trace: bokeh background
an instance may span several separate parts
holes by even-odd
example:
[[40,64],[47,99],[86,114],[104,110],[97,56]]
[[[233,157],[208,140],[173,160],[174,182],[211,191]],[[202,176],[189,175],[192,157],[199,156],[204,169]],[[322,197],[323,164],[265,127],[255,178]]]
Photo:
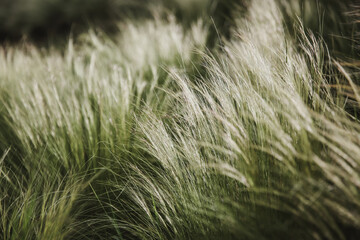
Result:
[[[52,39],[67,38],[70,33],[75,34],[85,31],[90,27],[96,26],[109,33],[117,31],[116,23],[122,20],[130,18],[136,19],[152,17],[151,10],[159,6],[165,7],[176,14],[178,21],[185,25],[197,19],[201,18],[213,25],[213,33],[209,37],[214,41],[218,34],[222,36],[228,36],[234,18],[231,14],[235,8],[242,8],[245,14],[248,0],[0,0],[0,41],[17,41],[25,38],[43,42]],[[354,0],[279,0],[291,31],[293,23],[300,19],[305,27],[323,36],[330,49],[340,55],[349,55],[354,49],[352,41],[357,30],[357,15],[356,11],[358,3]]]

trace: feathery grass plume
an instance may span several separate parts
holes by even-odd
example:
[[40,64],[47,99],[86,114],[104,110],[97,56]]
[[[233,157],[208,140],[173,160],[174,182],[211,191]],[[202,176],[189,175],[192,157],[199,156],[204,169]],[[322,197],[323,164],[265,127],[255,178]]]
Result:
[[[121,25],[122,33],[115,41],[105,36],[91,31],[74,42],[70,40],[68,48],[64,54],[54,50],[40,50],[31,45],[1,49],[1,80],[1,120],[0,147],[3,153],[11,146],[10,151],[2,161],[2,172],[8,173],[1,179],[5,187],[1,190],[2,212],[2,225],[5,239],[32,238],[46,239],[80,237],[93,232],[85,229],[99,213],[104,215],[102,205],[97,200],[97,194],[103,194],[105,187],[95,183],[90,184],[95,176],[106,179],[105,175],[98,175],[105,169],[111,169],[113,164],[130,158],[134,147],[134,116],[145,106],[160,112],[167,107],[166,94],[157,88],[171,88],[171,80],[162,66],[184,69],[191,68],[195,62],[194,49],[203,49],[206,38],[206,27],[199,22],[186,31],[174,21],[173,17],[169,15],[167,19],[161,20],[157,18],[151,21]],[[127,166],[116,174],[126,171]],[[90,218],[83,222],[83,218]]]
[[[306,39],[302,46],[307,56],[301,53],[284,30],[281,14],[275,1],[252,1],[247,19],[239,20],[237,32],[225,46],[223,53],[217,58],[205,55],[208,72],[200,82],[194,83],[185,75],[174,72],[173,76],[178,83],[181,92],[173,92],[175,107],[170,116],[160,118],[147,112],[139,122],[140,129],[147,144],[146,150],[157,163],[151,167],[132,171],[135,176],[123,190],[122,194],[130,194],[131,204],[138,214],[130,224],[135,232],[140,233],[140,238],[166,239],[170,237],[186,238],[195,236],[208,239],[227,238],[252,239],[348,239],[359,235],[359,145],[358,122],[349,119],[344,109],[337,104],[326,87],[327,81],[322,68],[322,49],[315,39]],[[120,207],[125,204],[119,200]]]
[[[333,92],[333,81],[339,85],[348,82],[354,105],[359,105],[358,88],[348,68],[332,58],[322,40],[302,27],[296,27],[294,36],[286,26],[289,12],[284,12],[285,2],[277,0],[262,1],[250,0],[234,11],[234,26],[225,38],[219,30],[221,45],[207,50],[209,31],[206,17],[187,26],[161,7],[152,12],[152,19],[128,19],[118,24],[120,34],[113,38],[93,29],[75,39],[71,38],[66,50],[42,49],[30,44],[0,47],[0,239],[330,239],[358,239],[360,232],[360,175],[360,126],[355,114],[351,115],[346,110],[349,95]],[[199,0],[199,5],[214,4],[218,1]]]
[[[123,26],[125,30],[116,43],[104,36],[98,36],[92,31],[82,38],[82,44],[76,45],[71,39],[65,56],[56,51],[42,52],[31,46],[26,46],[22,49],[16,48],[2,49],[2,67],[1,74],[3,80],[1,86],[5,96],[2,101],[3,107],[3,118],[10,125],[26,152],[31,152],[46,145],[49,150],[67,166],[75,163],[80,166],[84,164],[83,159],[95,155],[100,142],[117,141],[125,141],[113,143],[113,147],[125,144],[129,138],[129,130],[127,124],[132,125],[129,119],[141,104],[152,105],[157,103],[162,104],[161,97],[157,92],[158,82],[166,85],[167,80],[166,73],[162,68],[164,63],[168,67],[190,66],[194,49],[203,47],[206,35],[200,22],[194,26],[187,34],[171,18],[168,23],[157,19],[143,24]],[[12,143],[12,139],[3,139],[5,146],[19,143]],[[67,163],[69,151],[73,156],[72,163]],[[169,36],[164,40],[163,35]]]

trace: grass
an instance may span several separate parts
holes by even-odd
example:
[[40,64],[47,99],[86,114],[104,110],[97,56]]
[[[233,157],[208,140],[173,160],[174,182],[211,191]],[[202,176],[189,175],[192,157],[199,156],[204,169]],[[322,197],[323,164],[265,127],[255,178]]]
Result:
[[[291,30],[289,14],[278,0],[266,1],[248,1],[245,8],[233,9],[234,20],[228,27],[228,36],[219,28],[217,44],[209,43],[209,38],[213,38],[214,25],[205,18],[185,24],[163,8],[152,10],[152,17],[139,20],[129,18],[118,23],[119,33],[112,37],[94,28],[79,36],[70,38],[66,49],[40,48],[27,42],[13,46],[3,45],[0,52],[0,239],[335,239],[357,239],[360,235],[360,142],[358,112],[360,102],[357,83],[356,63],[344,64],[343,58],[335,58],[337,48],[330,44],[325,36],[307,29],[302,17]],[[355,55],[355,49],[346,54],[348,60]],[[296,7],[292,7],[290,12],[296,14]]]

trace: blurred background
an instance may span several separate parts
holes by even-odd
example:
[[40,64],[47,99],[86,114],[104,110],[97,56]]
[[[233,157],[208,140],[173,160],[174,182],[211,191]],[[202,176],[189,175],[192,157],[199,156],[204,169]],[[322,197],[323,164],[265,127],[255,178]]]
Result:
[[90,26],[97,25],[111,29],[114,22],[127,18],[143,18],[150,17],[150,10],[160,6],[176,12],[178,17],[190,20],[199,17],[205,12],[209,12],[208,9],[215,1],[205,0],[0,0],[0,35],[3,40],[13,40],[25,36],[33,38],[45,38],[51,35],[58,34],[56,35],[67,34],[74,27],[76,30],[85,29]]
[[[14,42],[24,39],[43,43],[55,42],[63,39],[67,39],[70,33],[75,35],[84,31],[91,27],[96,27],[109,34],[117,31],[116,23],[129,18],[136,19],[151,18],[153,9],[160,7],[174,13],[178,21],[185,25],[200,18],[212,26],[212,32],[209,36],[209,44],[214,44],[219,36],[227,38],[231,30],[233,14],[246,14],[246,8],[251,0],[0,0],[0,42]],[[299,18],[303,25],[324,38],[329,47],[330,51],[339,56],[347,57],[356,55],[357,48],[354,39],[358,39],[358,23],[357,18],[358,0],[279,0],[290,33]]]

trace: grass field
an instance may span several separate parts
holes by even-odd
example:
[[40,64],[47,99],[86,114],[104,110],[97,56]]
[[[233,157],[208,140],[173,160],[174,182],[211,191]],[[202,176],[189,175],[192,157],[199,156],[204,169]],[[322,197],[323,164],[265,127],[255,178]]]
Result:
[[[0,48],[0,239],[252,239],[326,239],[331,240],[360,239],[360,135],[359,106],[360,102],[357,18],[357,6],[351,2],[298,0],[286,1],[277,0],[219,1],[201,0],[196,2],[175,0],[146,7],[147,17],[129,16],[112,22],[117,30],[108,33],[96,25],[82,33],[68,36],[66,47],[50,46],[42,47],[32,41],[4,42]],[[4,32],[28,33],[32,31],[18,29],[14,19]],[[26,30],[41,26],[27,22]],[[39,22],[46,26],[47,17]],[[62,16],[70,22],[75,18]],[[53,6],[63,6],[57,0]],[[5,15],[0,10],[0,20]]]

